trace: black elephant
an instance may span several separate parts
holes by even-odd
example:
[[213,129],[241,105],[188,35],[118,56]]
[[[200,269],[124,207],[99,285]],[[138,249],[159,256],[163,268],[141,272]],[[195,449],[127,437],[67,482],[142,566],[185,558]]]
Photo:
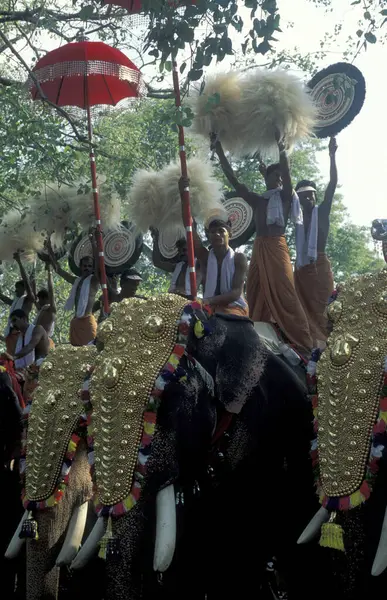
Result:
[[[3,557],[9,540],[19,521],[22,511],[20,500],[21,489],[17,464],[20,449],[22,429],[22,408],[13,387],[12,377],[7,369],[8,361],[0,360],[0,488],[3,492],[0,501],[0,508],[2,519],[0,538],[0,545]],[[2,557],[2,593],[5,598],[12,598],[15,588],[16,573],[18,572],[18,580],[19,598],[23,593],[23,567],[20,561],[11,566]]]
[[387,270],[352,278],[344,285],[340,285],[328,308],[332,331],[328,340],[328,346],[318,362],[313,401],[314,405],[316,437],[312,446],[312,455],[315,467],[318,491],[322,506],[301,536],[299,542],[304,543],[316,538],[321,533],[320,544],[324,551],[324,577],[315,570],[316,575],[321,581],[320,587],[325,595],[332,589],[342,600],[358,600],[365,597],[377,597],[384,593],[387,580],[387,514],[386,510],[387,482]]
[[[262,346],[250,320],[231,316],[209,316],[198,304],[170,294],[147,300],[132,299],[122,302],[98,329],[98,350],[90,383],[91,421],[88,425],[88,449],[77,446],[78,463],[87,452],[93,470],[94,500],[99,517],[96,526],[71,564],[74,571],[81,569],[100,544],[100,555],[106,558],[106,598],[189,598],[214,600],[248,592],[252,585],[263,597],[267,562],[275,555],[289,589],[289,598],[298,598],[300,591],[308,589],[305,562],[311,554],[296,546],[297,531],[305,524],[315,508],[309,446],[312,433],[311,409],[299,380],[285,364]],[[30,419],[38,419],[47,409],[47,403],[55,394],[55,402],[50,405],[50,430],[54,431],[56,419],[64,418],[62,401],[67,407],[70,391],[80,384],[75,382],[84,367],[77,348],[60,364],[61,374],[58,378],[56,353],[64,352],[60,348],[52,352],[42,370],[42,383],[33,401]],[[27,499],[39,523],[40,517],[33,500],[43,491],[27,483]],[[76,373],[66,391],[57,388],[65,368]],[[31,465],[44,473],[47,447]],[[35,453],[37,439],[29,435],[28,443]],[[80,409],[73,398],[74,412],[69,415],[70,423]],[[60,554],[70,561],[74,554],[63,548]],[[247,547],[250,541],[254,546],[253,552]]]

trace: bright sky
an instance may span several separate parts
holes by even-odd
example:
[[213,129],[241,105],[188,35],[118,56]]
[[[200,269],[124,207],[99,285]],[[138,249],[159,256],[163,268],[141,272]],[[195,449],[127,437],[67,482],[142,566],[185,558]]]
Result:
[[[384,73],[384,66],[387,61],[387,48],[379,43],[374,46],[368,45],[367,51],[361,50],[354,63],[362,72],[367,85],[366,99],[362,110],[352,123],[338,136],[338,148],[337,158],[339,173],[339,181],[346,205],[350,213],[351,218],[356,224],[369,226],[373,218],[387,218],[387,206],[383,183],[377,185],[375,178],[377,171],[383,172],[387,161],[387,146],[385,138],[385,120],[386,102],[384,94],[387,88]],[[297,45],[303,54],[320,51],[319,42],[327,31],[333,31],[334,25],[341,16],[345,18],[346,32],[354,36],[358,28],[354,8],[348,10],[349,0],[334,0],[334,13],[326,15],[322,9],[305,0],[279,0],[280,13],[283,21],[283,26],[290,21],[294,22],[294,28],[284,31],[279,40],[280,45],[290,49]],[[336,47],[321,64],[321,68],[342,60],[343,47]],[[327,154],[320,157],[321,173],[328,178],[329,159]],[[340,38],[344,43],[347,37],[344,32]]]

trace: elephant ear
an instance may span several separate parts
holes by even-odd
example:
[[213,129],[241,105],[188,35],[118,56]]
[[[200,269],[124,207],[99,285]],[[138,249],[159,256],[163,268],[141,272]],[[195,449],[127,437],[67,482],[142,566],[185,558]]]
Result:
[[65,345],[51,351],[41,367],[39,375],[39,385],[34,394],[28,419],[25,462],[26,466],[25,490],[23,496],[25,507],[29,509],[46,507],[55,505],[63,495],[63,490],[80,438],[81,428],[85,429],[87,407],[80,392],[95,360],[96,350],[95,346],[76,347]]

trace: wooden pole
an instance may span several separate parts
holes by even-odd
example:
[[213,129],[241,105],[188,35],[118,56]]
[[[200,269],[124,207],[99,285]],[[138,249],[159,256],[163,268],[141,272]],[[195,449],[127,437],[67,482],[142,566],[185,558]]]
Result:
[[[187,248],[188,258],[188,265],[190,276],[191,297],[195,299],[197,295],[197,287],[195,265],[195,260],[193,236],[193,232],[192,228],[193,224],[191,213],[190,202],[189,188],[188,186],[183,189],[182,201],[184,226],[186,231]],[[184,129],[180,124],[178,127],[179,143],[179,151],[182,177],[186,178],[188,177],[186,156],[185,148]],[[173,82],[175,97],[175,104],[177,108],[181,108],[181,100],[177,65],[176,61],[173,61]]]
[[90,164],[92,183],[92,188],[94,204],[94,209],[96,221],[96,238],[99,260],[99,268],[103,298],[104,311],[107,316],[110,311],[107,286],[107,282],[105,266],[104,255],[101,221],[99,198],[97,183],[97,178],[96,163],[93,145],[92,146],[93,134],[91,119],[90,107],[87,103],[86,109],[87,109],[88,134],[90,145]]

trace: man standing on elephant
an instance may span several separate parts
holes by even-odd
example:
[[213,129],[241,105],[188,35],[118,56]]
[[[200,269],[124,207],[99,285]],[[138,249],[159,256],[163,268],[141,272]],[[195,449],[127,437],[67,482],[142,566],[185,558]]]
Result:
[[54,331],[56,312],[56,308],[51,266],[48,262],[45,266],[47,273],[47,289],[40,289],[36,296],[36,306],[39,311],[34,322],[35,325],[41,325],[46,331],[49,338],[50,348],[56,347],[52,339]]
[[[212,138],[212,146],[218,155],[224,173],[236,191],[254,210],[256,237],[247,280],[247,296],[250,312],[250,317],[253,321],[276,322],[288,339],[302,351],[307,353],[312,347],[312,341],[306,315],[296,293],[293,270],[285,237],[285,230],[290,214],[295,224],[297,234],[302,230],[302,215],[298,198],[293,191],[287,154],[284,142],[277,131],[276,136],[280,158],[280,163],[268,166],[265,172],[265,180],[267,191],[261,195],[254,193],[238,181],[219,141]],[[298,247],[302,240],[298,234]]]
[[74,346],[80,346],[87,345],[96,338],[97,328],[97,322],[93,314],[93,308],[100,283],[100,279],[98,269],[98,252],[93,231],[90,229],[89,236],[93,250],[93,257],[89,256],[83,256],[80,261],[80,265],[81,277],[75,277],[60,267],[53,257],[53,253],[50,254],[56,271],[62,278],[72,284],[72,290],[64,308],[69,311],[75,310],[75,314],[70,323],[70,343]]
[[[0,300],[10,306],[10,314],[17,309],[23,310],[28,316],[32,309],[35,299],[30,279],[29,278],[21,261],[19,253],[15,253],[14,257],[18,265],[22,277],[22,281],[17,281],[15,285],[15,297],[13,300],[4,294],[0,292]],[[18,332],[13,330],[11,324],[9,316],[7,325],[4,334],[4,339],[6,346],[7,353],[11,355],[14,354],[18,337]]]
[[19,334],[16,346],[16,352],[14,358],[16,370],[24,376],[24,380],[23,395],[27,404],[30,399],[32,392],[36,388],[37,384],[40,365],[46,357],[50,349],[49,339],[46,331],[43,326],[39,325],[29,324],[27,315],[20,308],[11,313],[10,318],[12,326]]
[[331,138],[329,145],[330,167],[330,180],[325,192],[324,200],[318,207],[316,203],[316,183],[304,179],[297,184],[296,189],[302,207],[305,238],[302,258],[295,272],[295,280],[297,292],[308,318],[314,347],[324,347],[327,337],[327,320],[324,313],[330,296],[334,288],[334,281],[330,263],[325,252],[330,224],[330,215],[333,199],[337,185],[338,179],[336,160],[337,143],[335,138]]

